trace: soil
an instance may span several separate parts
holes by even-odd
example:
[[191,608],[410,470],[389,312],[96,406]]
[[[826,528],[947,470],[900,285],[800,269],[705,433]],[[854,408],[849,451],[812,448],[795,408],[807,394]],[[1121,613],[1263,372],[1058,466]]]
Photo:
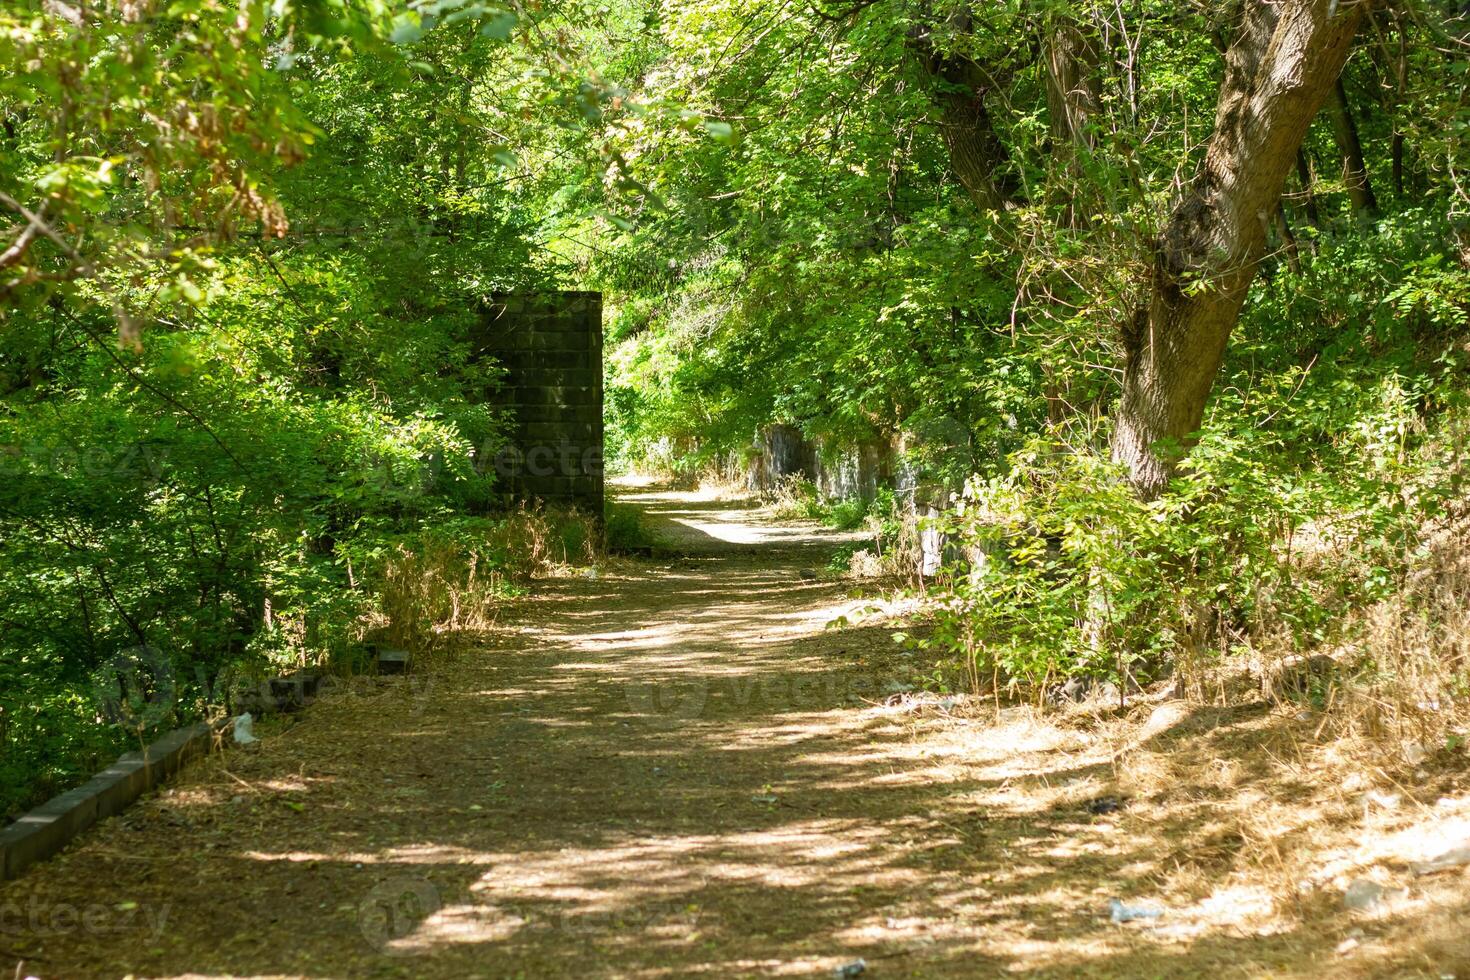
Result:
[[[1275,864],[1251,820],[1275,811],[1249,796],[1291,797],[1303,820],[1261,831],[1267,838],[1335,827],[1315,854],[1353,839],[1356,803],[1317,785],[1292,788],[1290,768],[1253,769],[1293,720],[1264,708],[1140,707],[1129,717],[1078,716],[1062,723],[985,701],[897,695],[923,668],[891,635],[901,627],[822,569],[843,536],[808,525],[774,525],[741,501],[647,489],[632,494],[663,540],[657,556],[545,582],[471,653],[416,668],[415,675],[345,684],[295,719],[260,725],[262,741],[197,763],[163,792],[89,832],[63,855],[0,888],[0,966],[22,960],[17,976],[636,977],[825,975],[863,959],[866,976],[1445,976],[1466,968],[1463,878],[1409,891],[1404,915],[1349,916],[1330,885],[1293,892],[1306,869]],[[1166,913],[1121,925],[1108,917],[1112,898]]]

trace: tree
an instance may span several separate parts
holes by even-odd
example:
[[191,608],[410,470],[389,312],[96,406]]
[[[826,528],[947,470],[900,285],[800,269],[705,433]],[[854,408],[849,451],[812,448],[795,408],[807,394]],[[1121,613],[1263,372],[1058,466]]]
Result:
[[[913,42],[925,69],[935,83],[935,97],[941,112],[941,132],[949,154],[951,170],[977,206],[986,211],[1002,211],[1016,196],[1018,189],[1010,170],[1010,156],[996,129],[987,102],[991,92],[1000,86],[994,74],[972,57],[956,50],[942,50],[935,44],[932,26],[915,30]],[[973,31],[972,18],[968,11],[951,14],[944,28],[955,37],[964,37]]]
[[1333,86],[1326,110],[1342,157],[1342,173],[1345,187],[1355,214],[1370,218],[1376,213],[1378,206],[1366,165],[1362,144],[1357,124],[1343,81],[1340,77]]
[[1332,0],[1248,0],[1237,40],[1229,49],[1217,109],[1215,129],[1198,172],[1182,192],[1155,244],[1149,301],[1134,316],[1124,339],[1125,361],[1121,396],[1115,415],[1111,455],[1126,467],[1137,492],[1149,498],[1161,492],[1199,425],[1229,339],[1265,251],[1268,225],[1307,129],[1338,80],[1366,5]]
[[1056,23],[1048,26],[1042,48],[1044,64],[1049,123],[1057,152],[1070,156],[1074,147],[1091,147],[1093,142],[1089,127],[1099,111],[1099,99],[1092,76],[1101,60],[1096,38],[1071,18],[1058,18]]

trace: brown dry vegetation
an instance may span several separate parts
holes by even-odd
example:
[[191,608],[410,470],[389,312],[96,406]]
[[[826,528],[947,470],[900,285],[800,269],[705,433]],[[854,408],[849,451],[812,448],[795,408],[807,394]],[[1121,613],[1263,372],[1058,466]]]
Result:
[[[1470,786],[1460,752],[1433,745],[1409,759],[1337,706],[1324,713],[1225,683],[1226,703],[1174,700],[1165,689],[1144,694],[1125,707],[1081,704],[1058,712],[890,692],[922,667],[890,638],[898,624],[831,580],[809,580],[835,537],[808,526],[771,527],[746,506],[691,494],[642,494],[679,558],[611,564],[596,578],[554,578],[466,652],[440,658],[426,674],[343,687],[293,723],[272,723],[261,745],[212,757],[161,794],[93,831],[63,856],[0,888],[0,953],[39,977],[148,975],[626,977],[815,975],[862,957],[871,976],[1463,976],[1470,972],[1468,873],[1458,867],[1417,875],[1415,864],[1470,841]],[[1388,898],[1368,913],[1345,909],[1342,894],[1356,880],[1377,881]],[[1118,925],[1107,917],[1110,898],[1165,911],[1159,919]]]

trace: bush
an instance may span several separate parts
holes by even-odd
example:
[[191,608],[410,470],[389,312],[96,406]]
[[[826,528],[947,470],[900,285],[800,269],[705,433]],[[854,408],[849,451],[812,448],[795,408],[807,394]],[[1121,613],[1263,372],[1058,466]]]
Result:
[[862,500],[850,499],[837,501],[826,506],[822,518],[825,523],[836,529],[845,531],[854,530],[864,525],[869,513],[868,505]]
[[652,538],[644,524],[642,513],[637,507],[612,501],[608,501],[605,507],[605,534],[607,551],[617,554],[638,551],[652,546]]
[[[964,567],[952,569],[937,628],[928,643],[952,651],[971,678],[1003,678],[1014,688],[1036,692],[1065,677],[1090,676],[1122,683],[1214,663],[1224,656],[1269,648],[1277,655],[1297,654],[1343,637],[1353,611],[1389,597],[1407,572],[1419,530],[1434,508],[1405,508],[1398,447],[1366,445],[1347,434],[1332,466],[1302,471],[1292,458],[1294,447],[1266,431],[1213,428],[1206,432],[1165,495],[1147,503],[1136,496],[1120,471],[1086,446],[1059,452],[1055,439],[1038,439],[1013,459],[1010,475],[972,479],[944,528],[966,553]],[[1364,414],[1362,432],[1383,431]],[[1398,412],[1392,397],[1381,405],[1387,416]]]

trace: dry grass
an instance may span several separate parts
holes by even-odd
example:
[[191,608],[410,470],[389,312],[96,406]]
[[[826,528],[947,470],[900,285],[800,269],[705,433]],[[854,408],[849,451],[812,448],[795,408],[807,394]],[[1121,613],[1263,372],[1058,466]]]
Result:
[[817,487],[811,482],[798,474],[790,474],[780,478],[776,483],[762,492],[760,496],[763,507],[763,515],[770,520],[780,522],[809,521],[820,516]]
[[743,474],[718,470],[706,474],[699,480],[698,491],[701,497],[712,500],[730,502],[741,501],[749,498],[750,492]]
[[[1405,564],[1409,570],[1391,598],[1347,613],[1334,643],[1303,655],[1268,636],[1255,643],[1252,667],[1262,693],[1270,701],[1311,713],[1314,719],[1314,738],[1328,741],[1363,765],[1415,763],[1443,748],[1459,745],[1470,731],[1470,551],[1466,545],[1466,528],[1462,522],[1427,535],[1419,556]],[[1238,671],[1216,670],[1208,677],[1196,673],[1193,686],[1202,691],[1214,691],[1216,703],[1229,703],[1252,693]]]
[[[1026,829],[1033,816],[1070,820],[1100,797],[1120,798],[1121,812],[1081,823],[1045,846],[1069,875],[1049,901],[1089,909],[1110,895],[1167,912],[1163,919],[1127,926],[1116,939],[1004,945],[1002,935],[986,941],[1026,969],[1067,975],[1091,957],[1117,965],[1120,944],[1140,971],[1176,976],[1181,966],[1233,975],[1330,976],[1470,976],[1470,950],[1462,920],[1470,908],[1470,874],[1454,867],[1419,876],[1416,865],[1470,842],[1470,780],[1461,743],[1467,732],[1464,693],[1470,626],[1470,576],[1461,536],[1446,533],[1437,539],[1395,599],[1357,613],[1333,648],[1308,655],[1272,642],[1269,629],[1258,631],[1251,656],[1212,667],[1186,666],[1187,685],[1167,681],[1121,708],[1089,703],[1057,711],[975,705],[976,718],[951,720],[945,735],[925,734],[922,752],[945,760],[942,778],[996,786],[966,802],[991,814],[1004,849],[1030,846]],[[498,604],[475,604],[472,577],[453,555],[424,554],[401,573],[425,590],[407,598],[401,616],[439,639],[493,620]],[[506,531],[528,557],[525,576],[562,574],[569,564],[545,515],[529,513]],[[916,568],[919,539],[916,525],[882,551],[858,551],[851,562],[855,577],[891,580],[894,567]],[[1022,903],[1041,899],[1021,874],[991,863],[987,886]],[[1370,910],[1348,909],[1345,894],[1364,887],[1381,889],[1384,899]],[[929,814],[965,839],[963,814]],[[852,636],[836,631],[829,641],[851,650]],[[1172,697],[1182,685],[1194,693],[1188,700]]]
[[437,653],[453,649],[467,632],[487,629],[494,624],[507,593],[508,575],[494,567],[479,550],[466,551],[455,543],[428,540],[415,549],[403,547],[386,563],[380,595],[383,639],[392,644],[422,653]]
[[[928,754],[964,758],[962,777],[996,787],[973,799],[991,813],[1003,810],[1055,820],[1077,813],[1047,853],[1066,863],[1072,891],[1163,911],[1163,917],[1124,927],[1137,975],[1182,975],[1217,970],[1232,976],[1467,976],[1470,942],[1461,923],[1470,906],[1470,868],[1450,867],[1423,875],[1421,862],[1470,843],[1470,782],[1463,753],[1441,751],[1415,763],[1387,764],[1371,740],[1327,735],[1320,713],[1258,701],[1226,707],[1175,700],[1162,686],[1123,711],[1110,704],[1082,704],[1060,711],[1023,706],[1000,709],[974,698],[971,718],[958,722]],[[1074,944],[1037,951],[1028,967],[1065,974],[1085,952]],[[1349,888],[1381,888],[1383,899],[1371,909],[1351,909],[1344,900]],[[1119,801],[1118,812],[1088,818],[1088,807],[1105,798]]]
[[[1470,977],[1470,864],[1433,860],[1470,844],[1470,552],[1464,527],[1430,535],[1392,599],[1348,612],[1332,642],[1304,652],[1268,625],[1253,631],[1227,660],[1184,662],[1177,674],[1119,708],[1115,702],[1074,705],[1060,710],[1006,707],[972,697],[974,716],[951,735],[979,779],[1001,787],[975,801],[1027,813],[1076,813],[1100,798],[1117,798],[1123,807],[1052,849],[1079,874],[1095,859],[1098,891],[1167,913],[1158,920],[1128,925],[1138,974],[1180,975],[1180,969],[1248,976]],[[1038,949],[1031,968],[1065,974],[1078,963]],[[1378,896],[1364,908],[1348,904],[1348,894]]]
[[[1462,919],[1470,909],[1470,868],[1454,864],[1421,874],[1435,857],[1470,845],[1470,777],[1465,748],[1470,722],[1470,557],[1463,528],[1432,535],[1392,599],[1349,613],[1333,644],[1303,653],[1265,628],[1255,631],[1248,656],[1210,667],[1185,663],[1177,681],[1162,684],[1125,712],[1090,706],[1034,719],[1037,728],[1085,734],[1089,743],[1110,745],[1106,776],[1088,789],[1130,800],[1119,820],[1155,886],[1148,898],[1171,913],[1148,933],[1162,942],[1196,942],[1225,928],[1280,939],[1285,950],[1280,975],[1385,976],[1465,976],[1470,965],[1470,943]],[[1349,890],[1380,894],[1370,908],[1348,907]],[[1332,937],[1331,955],[1322,956],[1321,937]]]
[[549,511],[541,506],[520,506],[479,540],[425,534],[411,546],[401,543],[385,564],[380,587],[380,613],[373,631],[384,641],[421,653],[433,654],[457,650],[478,639],[494,625],[504,604],[533,579],[567,576],[580,567],[595,565],[605,559],[600,528],[594,517],[575,510]]
[[866,518],[866,527],[873,537],[873,548],[857,550],[850,556],[847,573],[852,578],[859,581],[872,581],[888,583],[903,589],[923,590],[925,582],[921,572],[923,564],[923,553],[920,520],[915,514],[904,513],[899,521],[897,533],[884,536],[883,520],[871,515]]
[[[0,908],[79,908],[122,901],[171,915],[161,936],[47,931],[15,917],[4,944],[45,958],[49,976],[155,975],[674,976],[825,975],[862,955],[875,975],[919,977],[1470,977],[1470,881],[1459,867],[1419,874],[1421,863],[1470,840],[1470,782],[1462,749],[1439,748],[1416,762],[1377,750],[1379,734],[1323,725],[1336,712],[1355,718],[1347,689],[1321,711],[1298,699],[1266,700],[1257,679],[1220,681],[1230,696],[1210,704],[1173,698],[1167,682],[1118,708],[1112,700],[1047,711],[972,698],[885,697],[886,681],[913,676],[916,657],[892,642],[893,622],[877,614],[843,630],[826,627],[866,606],[832,583],[801,577],[810,549],[751,551],[750,513],[683,496],[655,504],[701,558],[676,563],[627,562],[603,578],[554,581],[497,631],[500,646],[441,670],[339,691],[254,749],[217,757],[25,879],[0,887]],[[402,882],[430,886],[443,905],[383,946],[361,916]],[[1111,898],[1164,912],[1158,920],[1113,924]],[[1371,881],[1386,899],[1368,911],[1344,907],[1345,891]]]

